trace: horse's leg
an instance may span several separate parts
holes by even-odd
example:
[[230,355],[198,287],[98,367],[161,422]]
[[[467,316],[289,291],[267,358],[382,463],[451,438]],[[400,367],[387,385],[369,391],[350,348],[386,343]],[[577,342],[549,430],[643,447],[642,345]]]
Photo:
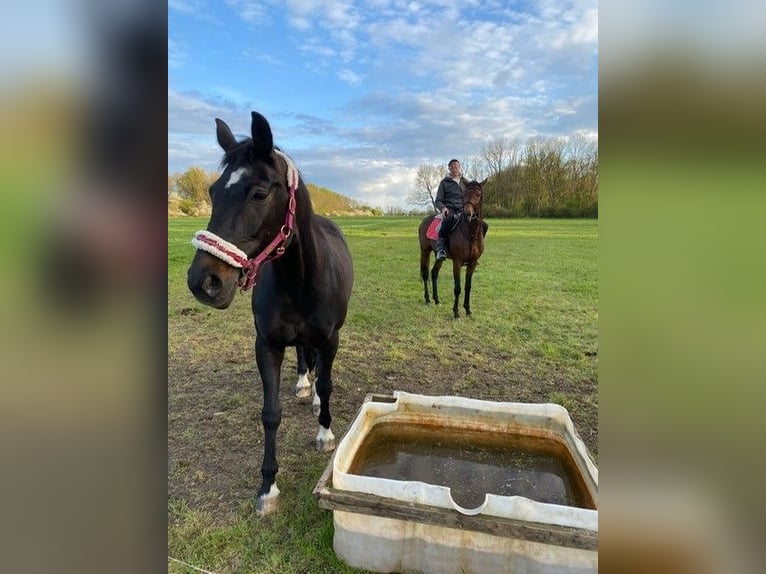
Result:
[[465,285],[464,306],[467,316],[470,316],[472,314],[470,308],[470,298],[472,283],[472,276],[477,265],[477,260],[472,260],[468,265],[466,271]]
[[459,258],[454,258],[453,261],[454,294],[453,314],[455,319],[459,318],[458,307],[459,298],[461,291],[461,280],[460,276],[461,272],[462,262]]
[[318,350],[316,372],[316,388],[320,401],[320,408],[318,416],[319,430],[316,440],[317,449],[322,452],[329,452],[335,449],[335,438],[330,428],[332,418],[330,412],[329,403],[332,390],[332,367],[339,343],[339,336],[336,330],[327,342]]
[[299,398],[308,398],[311,394],[312,386],[308,376],[310,370],[307,364],[306,357],[307,349],[300,345],[296,345],[297,368],[298,380],[295,390],[295,396]]
[[264,429],[265,441],[262,471],[263,482],[257,494],[256,511],[262,515],[273,512],[277,508],[279,492],[275,480],[278,469],[276,453],[276,442],[277,430],[281,421],[281,407],[279,397],[279,384],[281,373],[281,367],[284,355],[284,348],[276,348],[272,347],[260,337],[257,337],[255,347],[257,363],[263,386],[264,401],[261,416]]
[[444,261],[436,259],[433,267],[431,271],[432,288],[433,292],[433,297],[434,303],[438,305],[440,303],[438,295],[438,287],[437,289],[439,271]]
[[429,292],[428,287],[428,270],[430,259],[430,246],[421,247],[420,272],[424,287],[424,298],[426,304],[430,304]]
[[320,402],[316,390],[316,385],[310,383],[309,375],[314,368],[316,361],[316,357],[315,350],[309,346],[296,345],[296,352],[298,363],[298,368],[299,379],[296,388],[296,397],[302,398],[306,398],[313,395],[312,408],[315,416],[319,414]]

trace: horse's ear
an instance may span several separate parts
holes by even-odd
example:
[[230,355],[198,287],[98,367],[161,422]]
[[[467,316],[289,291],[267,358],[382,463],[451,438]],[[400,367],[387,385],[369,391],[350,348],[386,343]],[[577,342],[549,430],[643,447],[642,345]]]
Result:
[[270,126],[265,117],[257,112],[251,112],[252,120],[251,131],[252,139],[256,152],[259,157],[270,157],[273,147],[273,138]]
[[484,186],[487,182],[488,181],[488,177],[486,178],[482,181],[480,182],[480,186],[484,187]]
[[216,118],[215,120],[217,128],[216,130],[217,140],[222,149],[227,152],[234,148],[238,144],[228,125],[220,119]]

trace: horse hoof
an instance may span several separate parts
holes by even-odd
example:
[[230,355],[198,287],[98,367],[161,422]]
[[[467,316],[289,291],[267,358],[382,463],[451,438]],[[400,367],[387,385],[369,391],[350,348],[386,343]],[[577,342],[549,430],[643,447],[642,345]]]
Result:
[[334,451],[336,445],[334,437],[330,439],[323,440],[317,439],[316,444],[318,452],[327,453]]
[[295,391],[295,396],[298,398],[307,398],[311,396],[312,392],[311,385],[305,386],[296,386]]
[[260,516],[265,516],[273,513],[277,510],[278,506],[278,497],[268,498],[264,498],[263,496],[259,496],[256,502],[256,513]]
[[299,398],[306,398],[310,396],[312,391],[312,385],[310,381],[307,373],[299,374],[295,389],[295,396]]
[[316,438],[316,442],[317,450],[324,453],[330,452],[335,449],[335,437],[330,429],[326,429],[320,425],[320,429],[318,434]]
[[278,507],[279,495],[279,489],[273,484],[268,494],[259,495],[256,500],[255,511],[260,516],[265,516],[276,511]]

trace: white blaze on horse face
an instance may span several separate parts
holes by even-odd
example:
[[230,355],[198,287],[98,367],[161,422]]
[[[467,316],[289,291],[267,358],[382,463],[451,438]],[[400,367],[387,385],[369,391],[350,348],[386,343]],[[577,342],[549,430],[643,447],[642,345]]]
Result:
[[226,189],[241,180],[246,173],[248,169],[241,167],[231,172],[229,179],[225,186]]

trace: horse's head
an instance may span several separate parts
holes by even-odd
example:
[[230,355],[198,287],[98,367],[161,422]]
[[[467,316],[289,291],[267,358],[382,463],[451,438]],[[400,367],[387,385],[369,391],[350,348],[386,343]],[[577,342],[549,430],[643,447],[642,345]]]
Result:
[[[266,119],[256,112],[252,112],[251,138],[238,142],[225,122],[216,118],[218,143],[225,152],[222,162],[223,172],[209,189],[213,210],[206,231],[198,232],[193,243],[198,248],[187,274],[188,287],[200,302],[222,309],[230,305],[238,286],[251,286],[243,280],[243,275],[252,264],[254,255],[268,248],[284,249],[293,230],[286,227],[286,216],[289,208],[294,215],[295,203],[291,197],[288,179],[297,187],[298,176],[291,162],[273,147],[272,132]],[[255,272],[262,261],[275,256],[268,253],[262,258],[258,254]],[[281,237],[280,245],[274,243]]]
[[483,181],[479,182],[474,180],[466,184],[463,199],[464,205],[463,210],[467,217],[470,219],[481,216],[481,206],[483,191],[483,187],[487,181],[487,177]]

